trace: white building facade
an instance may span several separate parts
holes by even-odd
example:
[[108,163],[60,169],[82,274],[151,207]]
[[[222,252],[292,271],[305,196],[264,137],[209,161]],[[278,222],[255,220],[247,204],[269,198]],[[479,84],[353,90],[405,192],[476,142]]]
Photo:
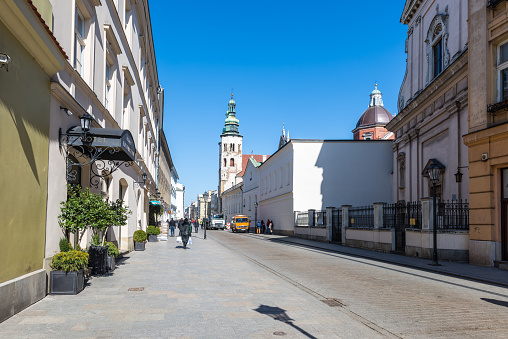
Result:
[[185,186],[179,183],[178,182],[175,186],[175,205],[176,209],[175,213],[175,217],[179,219],[185,217],[184,201],[185,187]]
[[[131,250],[133,246],[132,235],[136,229],[147,229],[149,197],[156,196],[159,152],[159,137],[163,121],[163,90],[159,83],[147,0],[132,1],[128,0],[105,1],[91,0],[52,0],[54,23],[53,33],[69,56],[65,69],[52,78],[51,124],[50,131],[47,228],[46,237],[46,262],[58,251],[58,242],[62,235],[58,220],[61,202],[67,199],[66,178],[71,183],[90,188],[93,192],[101,193],[109,202],[121,198],[132,212],[126,226],[112,228],[107,236],[108,240],[117,243],[121,250]],[[120,165],[109,163],[107,158],[100,158],[91,165],[85,165],[86,159],[71,151],[67,154],[61,134],[80,124],[79,117],[88,114],[93,118],[92,127],[97,131],[132,136],[133,145],[129,146],[133,160]],[[85,248],[91,239],[88,234],[80,245]],[[101,138],[95,137],[94,142],[101,142]],[[68,168],[69,163],[76,164]]]

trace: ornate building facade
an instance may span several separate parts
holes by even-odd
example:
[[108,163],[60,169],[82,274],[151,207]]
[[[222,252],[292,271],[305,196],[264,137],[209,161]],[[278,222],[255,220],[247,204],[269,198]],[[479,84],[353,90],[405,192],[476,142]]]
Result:
[[459,167],[466,167],[468,163],[467,147],[462,143],[462,136],[467,133],[468,105],[468,74],[467,1],[407,0],[401,18],[401,23],[408,26],[406,45],[407,60],[406,73],[400,89],[398,101],[398,113],[385,127],[395,134],[393,149],[393,196],[395,201],[417,201],[422,198],[432,196],[432,188],[426,170],[430,163],[442,164],[441,174],[437,188],[437,196],[444,200],[455,200],[468,199],[468,186],[467,173],[464,173],[465,179],[458,183],[454,175]]

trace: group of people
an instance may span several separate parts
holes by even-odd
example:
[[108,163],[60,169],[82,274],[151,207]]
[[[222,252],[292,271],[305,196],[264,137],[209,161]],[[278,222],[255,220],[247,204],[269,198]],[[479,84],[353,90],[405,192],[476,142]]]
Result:
[[177,223],[172,217],[171,220],[167,220],[170,230],[171,237],[175,237],[175,230],[177,226],[179,230],[179,236],[182,240],[183,248],[185,249],[187,248],[187,244],[191,235],[192,231],[192,227],[194,227],[196,233],[198,233],[199,223],[198,221],[194,219],[190,221],[186,218],[180,218]]
[[273,234],[273,223],[269,218],[266,223],[265,225],[264,220],[258,221],[256,225],[256,233],[259,234]]

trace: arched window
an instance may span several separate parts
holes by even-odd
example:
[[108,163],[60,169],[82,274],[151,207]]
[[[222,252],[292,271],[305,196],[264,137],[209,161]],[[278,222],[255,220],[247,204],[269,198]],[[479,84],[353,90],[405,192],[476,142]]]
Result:
[[284,187],[283,186],[283,169],[281,165],[280,170],[280,188]]
[[231,158],[230,161],[230,166],[233,167],[234,165],[234,158]]
[[427,45],[427,59],[428,61],[426,82],[427,84],[436,77],[448,66],[450,59],[450,54],[448,48],[448,14],[446,9],[445,13],[438,13],[434,18],[430,24],[425,42]]
[[273,188],[275,191],[277,188],[277,182],[276,184],[277,180],[277,171],[274,172]]

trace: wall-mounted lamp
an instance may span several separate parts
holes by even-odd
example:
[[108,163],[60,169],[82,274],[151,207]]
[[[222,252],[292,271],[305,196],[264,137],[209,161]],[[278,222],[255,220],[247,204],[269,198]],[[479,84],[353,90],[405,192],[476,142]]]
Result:
[[68,108],[61,106],[60,107],[61,111],[62,110],[69,116],[73,115],[73,114]]
[[148,175],[144,172],[143,171],[142,177],[142,181],[138,182],[135,181],[134,184],[134,186],[140,187],[140,186],[145,184],[147,179],[148,179]]
[[84,132],[86,132],[90,130],[91,124],[93,119],[92,116],[87,113],[86,113],[80,117],[80,121],[81,127]]
[[460,168],[468,168],[468,166],[464,166],[460,167],[457,167],[457,172],[454,174],[456,179],[456,182],[459,183],[462,181],[462,177],[463,175],[460,170]]
[[0,69],[4,67],[5,66],[7,72],[8,70],[8,65],[11,61],[11,59],[8,55],[4,53],[0,53]]

